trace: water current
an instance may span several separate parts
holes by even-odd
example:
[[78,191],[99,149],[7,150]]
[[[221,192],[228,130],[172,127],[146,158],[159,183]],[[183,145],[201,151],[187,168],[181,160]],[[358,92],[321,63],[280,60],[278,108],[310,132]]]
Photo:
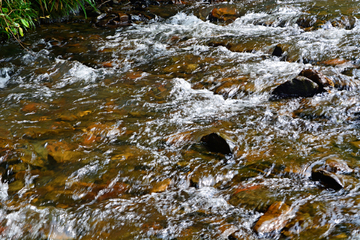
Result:
[[[297,239],[360,239],[360,147],[359,112],[360,48],[359,1],[352,0],[332,1],[279,0],[275,1],[236,1],[228,3],[197,3],[173,6],[171,17],[156,17],[152,20],[114,29],[99,28],[88,22],[82,23],[42,25],[25,35],[23,41],[30,53],[11,41],[0,45],[0,239]],[[302,69],[314,69],[331,79],[336,86],[314,96],[272,100],[272,91],[279,85],[297,76]],[[209,151],[199,139],[210,133],[216,133],[226,139],[233,153],[228,155]],[[208,15],[212,8],[229,7],[237,10],[237,18],[229,22],[210,22]],[[312,177],[312,172],[319,170],[331,177],[318,181]],[[283,58],[272,55],[275,46],[282,46]],[[314,24],[302,27],[299,19],[312,20]],[[341,190],[333,188],[333,179],[341,181]]]

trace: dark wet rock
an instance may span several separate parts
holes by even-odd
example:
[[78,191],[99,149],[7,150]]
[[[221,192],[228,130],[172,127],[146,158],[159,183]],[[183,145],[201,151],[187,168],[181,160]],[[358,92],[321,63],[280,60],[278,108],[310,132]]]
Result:
[[300,72],[299,76],[303,76],[308,78],[315,82],[319,87],[319,92],[322,92],[326,90],[323,88],[330,87],[334,87],[334,85],[333,81],[324,75],[320,72],[313,69],[305,69]]
[[283,98],[287,98],[306,97],[311,97],[318,93],[319,93],[319,85],[317,84],[313,81],[306,77],[300,76],[297,77],[282,84],[278,86],[274,89],[272,93],[274,97],[272,99]]
[[327,188],[330,188],[335,190],[339,190],[343,188],[344,188],[344,186],[338,175],[335,174],[327,171],[323,169],[315,169],[317,170],[313,170],[311,175],[311,179],[315,181],[319,181],[322,184]]
[[234,8],[229,7],[226,7],[222,8],[214,8],[209,15],[209,20],[212,22],[233,22],[239,16],[237,10]]
[[201,139],[201,141],[209,151],[214,152],[225,154],[230,154],[232,153],[228,144],[224,138],[215,133],[211,133],[211,134],[204,136]]
[[284,51],[282,46],[279,44],[277,45],[276,45],[271,55],[274,56],[278,57],[281,59],[279,60],[285,61],[287,59],[287,55],[285,51]]
[[271,237],[276,235],[285,227],[287,223],[290,219],[290,212],[291,210],[289,206],[283,202],[274,202],[268,209],[260,218],[256,223],[254,227],[254,231],[261,237]]
[[274,51],[273,49],[272,56],[274,56],[281,57],[283,54],[284,53],[280,45],[276,45],[278,46],[275,46]]
[[303,69],[297,77],[280,85],[273,90],[274,99],[279,98],[305,97],[311,97],[318,93],[326,92],[326,88],[334,87],[334,82],[330,79],[318,71],[313,69]]
[[117,13],[119,14],[113,13],[104,13],[99,16],[98,17],[96,22],[95,25],[99,27],[116,28],[116,27],[127,26],[131,25],[131,16],[127,14],[123,13]]
[[305,29],[306,30],[312,30],[317,22],[317,20],[316,16],[303,16],[299,18],[296,22],[296,24],[300,27]]
[[196,175],[194,175],[190,177],[189,181],[189,185],[190,187],[199,188],[200,177]]
[[159,5],[159,3],[155,1],[147,0],[130,0],[130,3],[133,8],[137,10],[141,10],[145,9],[151,5]]

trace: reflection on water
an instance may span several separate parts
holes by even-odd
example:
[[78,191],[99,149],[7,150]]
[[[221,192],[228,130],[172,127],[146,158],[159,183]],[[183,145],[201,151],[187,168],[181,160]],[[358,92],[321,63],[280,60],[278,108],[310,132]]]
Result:
[[[14,42],[1,45],[0,74],[0,171],[1,175],[0,190],[0,235],[5,239],[211,239],[304,238],[355,239],[359,238],[359,162],[360,135],[358,130],[359,114],[359,47],[358,6],[353,1],[279,1],[266,4],[254,1],[246,5],[239,3],[230,4],[238,9],[239,17],[231,23],[214,23],[202,17],[216,5],[200,4],[191,6],[171,17],[111,30],[101,30],[86,24],[57,24],[41,27],[23,39],[34,55],[21,50]],[[335,82],[335,88],[308,98],[270,100],[272,90],[280,84],[295,77],[303,68],[315,68]],[[233,153],[230,157],[208,151],[200,142],[201,137],[214,132],[225,138]],[[286,57],[282,59],[271,54],[275,47],[280,45]],[[306,16],[314,20],[311,26],[305,25]],[[334,184],[342,184],[338,191]]]

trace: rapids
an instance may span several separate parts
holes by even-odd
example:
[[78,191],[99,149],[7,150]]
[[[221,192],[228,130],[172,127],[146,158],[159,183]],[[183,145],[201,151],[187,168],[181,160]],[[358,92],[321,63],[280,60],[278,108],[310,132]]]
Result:
[[[22,39],[30,52],[24,50],[15,42],[10,41],[0,45],[0,235],[2,239],[304,239],[360,239],[360,134],[359,127],[360,33],[358,1],[349,0],[315,1],[288,0],[268,1],[248,1],[210,3],[200,2],[174,8],[178,10],[169,17],[156,17],[151,20],[113,29],[95,27],[91,22],[82,23],[41,25]],[[270,100],[272,89],[295,76],[304,68],[314,68],[333,80],[336,87],[312,97]],[[201,137],[212,132],[218,133],[227,140],[234,154],[226,156],[207,151],[200,142]],[[322,167],[334,169],[345,187],[337,191],[311,178],[312,171]],[[224,23],[210,21],[207,17],[212,8],[229,6],[238,10],[239,16],[233,21]],[[319,21],[311,29],[299,26],[299,19],[305,17]],[[285,60],[271,54],[277,44],[285,50]],[[269,216],[270,222],[257,229],[261,216]],[[286,206],[274,212],[269,211],[279,202]]]

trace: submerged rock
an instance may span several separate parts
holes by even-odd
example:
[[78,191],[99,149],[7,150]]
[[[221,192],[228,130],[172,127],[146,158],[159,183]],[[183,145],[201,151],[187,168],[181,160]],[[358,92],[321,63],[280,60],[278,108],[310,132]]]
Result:
[[289,220],[290,218],[290,214],[289,214],[291,210],[289,206],[283,202],[274,202],[268,209],[260,218],[256,223],[254,227],[254,231],[261,237],[270,237],[279,233],[285,226]]
[[224,138],[215,133],[211,133],[211,134],[203,136],[201,139],[201,141],[209,151],[214,152],[225,154],[230,154],[232,153],[228,144]]
[[276,98],[286,98],[305,97],[311,97],[315,95],[315,94],[319,92],[319,85],[317,84],[313,81],[306,77],[300,76],[297,77],[282,84],[277,87],[273,90],[272,94],[276,96]]
[[166,191],[167,189],[170,185],[172,181],[170,181],[172,180],[168,178],[164,180],[159,182],[155,183],[152,189],[151,190],[152,193],[158,193]]

